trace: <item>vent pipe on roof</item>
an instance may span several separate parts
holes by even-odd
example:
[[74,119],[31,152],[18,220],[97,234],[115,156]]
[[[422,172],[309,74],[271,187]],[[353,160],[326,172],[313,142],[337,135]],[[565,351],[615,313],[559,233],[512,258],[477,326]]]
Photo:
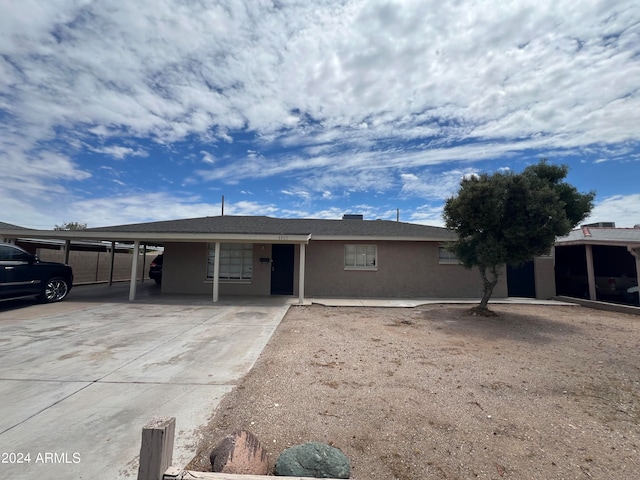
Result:
[[397,210],[397,216],[396,221],[399,222],[400,215],[399,208]]
[[224,216],[224,195],[222,195],[221,204],[221,216]]

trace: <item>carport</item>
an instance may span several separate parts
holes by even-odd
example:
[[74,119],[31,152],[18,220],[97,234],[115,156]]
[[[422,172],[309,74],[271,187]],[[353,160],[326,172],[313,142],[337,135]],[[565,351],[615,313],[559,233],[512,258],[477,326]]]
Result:
[[[86,230],[68,231],[17,229],[0,229],[0,240],[13,243],[18,239],[54,239],[64,241],[67,262],[71,241],[75,240],[111,242],[113,246],[117,242],[132,244],[132,251],[139,254],[141,245],[155,245],[160,246],[169,242],[177,242],[210,243],[215,244],[215,259],[211,293],[213,302],[219,302],[219,282],[218,274],[220,266],[220,244],[225,243],[250,243],[254,244],[265,243],[299,245],[298,298],[300,304],[304,304],[304,294],[306,246],[311,238],[311,234],[291,235],[259,234],[207,233],[194,233],[188,232],[178,233],[111,231],[107,228],[99,228]],[[138,275],[138,268],[137,255],[132,255],[131,273],[129,295],[129,300],[134,301],[136,297],[136,287]]]
[[640,284],[640,228],[620,228],[585,225],[573,231],[567,236],[557,240],[555,246],[556,280],[559,294],[574,296],[588,296],[590,300],[599,300],[598,296],[603,296],[631,286]]

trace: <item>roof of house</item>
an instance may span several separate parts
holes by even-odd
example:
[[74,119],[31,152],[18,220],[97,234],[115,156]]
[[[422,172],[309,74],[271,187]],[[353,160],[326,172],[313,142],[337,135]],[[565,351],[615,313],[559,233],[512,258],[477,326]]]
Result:
[[594,227],[584,226],[570,232],[567,236],[557,239],[556,245],[561,246],[575,244],[603,244],[640,245],[640,228],[624,228],[602,227]]
[[455,234],[446,228],[383,220],[371,220],[349,219],[338,220],[316,219],[274,218],[265,216],[236,216],[226,215],[176,220],[122,225],[87,229],[88,232],[111,232],[175,234],[235,234],[244,235],[248,234],[269,235],[311,235],[315,240],[330,237],[388,237],[424,239],[447,241],[456,239]]
[[263,216],[216,216],[93,228],[74,231],[37,230],[4,228],[0,224],[0,233],[16,238],[48,238],[80,240],[106,240],[126,242],[138,241],[157,244],[180,241],[196,242],[227,241],[293,243],[307,243],[311,240],[343,240],[362,241],[385,240],[412,241],[436,241],[443,242],[455,240],[456,236],[454,232],[445,228],[408,223],[383,220],[361,220],[348,217],[342,220],[312,219],[282,219]]

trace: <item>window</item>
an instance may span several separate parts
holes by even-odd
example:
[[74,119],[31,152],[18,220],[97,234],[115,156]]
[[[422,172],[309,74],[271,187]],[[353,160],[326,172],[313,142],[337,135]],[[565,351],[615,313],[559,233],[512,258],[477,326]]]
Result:
[[30,261],[30,256],[28,253],[17,247],[9,245],[0,245],[0,261],[15,262],[21,262],[25,263]]
[[458,264],[461,262],[457,258],[455,254],[449,250],[444,246],[439,246],[439,263],[446,264]]
[[[253,267],[253,244],[222,243],[220,246],[219,275],[219,280],[251,280]],[[207,278],[212,280],[213,276],[215,255],[215,243],[210,243],[208,247]]]
[[378,263],[377,260],[377,245],[345,245],[344,256],[344,269],[373,270],[377,270]]

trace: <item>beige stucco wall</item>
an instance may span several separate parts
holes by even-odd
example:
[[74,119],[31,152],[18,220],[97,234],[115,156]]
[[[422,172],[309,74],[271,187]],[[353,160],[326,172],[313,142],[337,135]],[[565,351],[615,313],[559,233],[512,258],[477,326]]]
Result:
[[[184,294],[212,294],[213,290],[212,280],[206,280],[207,266],[207,243],[167,243],[165,247],[163,270],[162,292]],[[240,295],[261,296],[270,294],[270,285],[271,263],[260,263],[260,258],[271,258],[271,244],[254,244],[253,257],[253,278],[251,282],[227,282],[221,281],[219,285],[219,295]]]
[[[482,296],[482,282],[477,270],[468,270],[457,264],[439,264],[439,244],[422,242],[356,242],[362,244],[375,244],[378,248],[378,271],[344,270],[344,246],[346,242],[340,241],[312,241],[307,250],[306,281],[305,296],[356,297],[401,297],[476,298]],[[494,290],[494,297],[506,297],[508,292],[504,276]]]
[[555,272],[555,264],[553,256],[545,256],[543,257],[536,257],[534,260],[534,272],[536,296],[537,299],[552,299],[556,295]]
[[[378,271],[354,271],[344,270],[344,241],[312,241],[306,246],[305,297],[404,297],[479,298],[482,293],[482,283],[477,270],[468,270],[458,264],[439,264],[439,244],[422,242],[369,242],[378,246]],[[203,243],[170,243],[165,245],[162,291],[168,293],[193,294],[212,294],[212,282],[206,280],[207,245]],[[253,279],[250,283],[220,283],[220,295],[270,295],[271,263],[260,263],[260,258],[271,258],[271,244],[254,244]],[[294,258],[294,295],[298,295],[299,245],[295,245]],[[506,280],[504,276],[494,290],[494,297],[507,297]]]

